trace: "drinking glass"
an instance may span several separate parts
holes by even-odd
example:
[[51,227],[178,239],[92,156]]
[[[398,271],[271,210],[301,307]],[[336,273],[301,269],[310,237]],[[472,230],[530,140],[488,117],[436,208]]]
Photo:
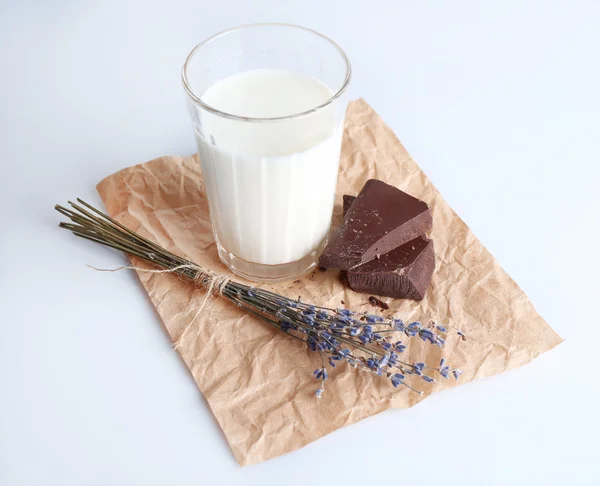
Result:
[[254,281],[276,281],[296,278],[314,267],[327,239],[334,204],[344,120],[347,102],[345,94],[350,81],[351,69],[348,58],[339,46],[324,35],[303,27],[286,24],[253,24],[233,28],[217,34],[198,44],[190,53],[183,67],[182,78],[196,139],[215,241],[220,259],[236,274]]

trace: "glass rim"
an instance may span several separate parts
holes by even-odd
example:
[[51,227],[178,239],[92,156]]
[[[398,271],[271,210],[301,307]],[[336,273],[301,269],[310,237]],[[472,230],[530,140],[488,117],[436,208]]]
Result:
[[[350,82],[351,76],[351,64],[346,54],[339,45],[330,38],[310,28],[288,23],[266,22],[268,23],[257,23],[240,25],[219,32],[202,41],[194,47],[188,55],[184,63],[181,74],[183,85],[190,98],[204,109],[216,115],[226,118],[236,120],[254,122],[268,122],[300,118],[316,112],[328,106],[341,97],[346,90]],[[341,56],[344,62],[346,70],[346,74],[343,82],[340,88],[330,97],[323,103],[315,107],[305,111],[284,116],[274,117],[246,117],[225,112],[217,109],[204,102],[193,90],[188,81],[187,74],[188,67],[196,53],[204,46],[220,37],[244,29],[253,28],[256,27],[287,27],[297,29],[317,35],[331,44],[338,52]]]

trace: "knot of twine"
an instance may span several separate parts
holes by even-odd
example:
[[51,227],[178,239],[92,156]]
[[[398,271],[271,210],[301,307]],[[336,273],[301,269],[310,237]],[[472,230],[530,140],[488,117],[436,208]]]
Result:
[[174,348],[179,349],[190,331],[199,315],[200,315],[213,295],[222,296],[224,291],[231,280],[231,275],[217,273],[205,270],[199,266],[194,264],[184,264],[168,269],[149,269],[133,266],[123,266],[112,269],[103,269],[88,265],[92,269],[103,272],[115,272],[123,270],[134,270],[138,272],[157,274],[166,274],[177,273],[182,270],[186,269],[190,269],[196,272],[193,280],[205,289],[206,293],[200,306],[189,323],[174,341]]

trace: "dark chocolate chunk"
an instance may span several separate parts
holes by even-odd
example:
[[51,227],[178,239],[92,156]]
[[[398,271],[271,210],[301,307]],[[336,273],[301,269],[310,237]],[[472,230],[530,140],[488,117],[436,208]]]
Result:
[[378,258],[357,267],[347,272],[347,280],[350,287],[355,291],[396,298],[405,298],[417,300],[422,300],[429,285],[435,265],[433,241],[421,236]]
[[[434,261],[432,259],[433,265],[431,269],[425,264],[425,273],[424,277],[426,282],[422,281],[417,287],[422,287],[423,291],[419,294],[411,291],[415,286],[409,287],[406,282],[398,282],[395,284],[400,287],[405,285],[408,290],[405,292],[399,292],[399,297],[414,298],[416,294],[419,301],[418,295],[420,295],[422,299],[427,288],[433,271]],[[343,203],[344,217],[352,204],[357,197],[349,195],[343,195]],[[420,252],[423,248],[421,242],[413,240],[405,245],[407,250],[410,243],[410,251]],[[397,251],[401,261],[398,262],[399,266],[402,266],[404,262],[413,260],[412,257],[406,257],[406,253],[403,251]],[[395,255],[390,255],[395,252],[393,251],[383,257],[384,262],[381,264],[381,268],[385,273],[388,261],[388,260],[393,259]],[[371,265],[371,270],[379,260],[376,259],[367,264],[358,267],[354,270],[361,270],[365,265]],[[369,297],[369,302],[373,305],[378,305],[377,301],[382,302],[374,296]],[[375,293],[379,293],[379,295],[387,295],[380,290],[376,290]],[[415,263],[419,259],[420,255],[416,255],[414,259]],[[401,277],[396,274],[392,278],[400,279]],[[346,283],[349,283],[348,279],[348,275],[346,275]],[[374,273],[380,273],[376,268]],[[356,285],[356,291],[361,285]],[[412,245],[413,241],[417,243],[416,245]],[[424,238],[420,237],[417,240]]]
[[427,204],[384,182],[372,179],[367,182],[347,212],[342,225],[332,238],[319,259],[319,264],[324,267],[347,270],[367,262],[396,248],[424,233],[430,229],[432,224],[432,217]]

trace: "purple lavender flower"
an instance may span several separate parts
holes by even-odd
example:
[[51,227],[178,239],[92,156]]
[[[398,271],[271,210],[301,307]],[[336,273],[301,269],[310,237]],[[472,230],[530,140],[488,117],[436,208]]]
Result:
[[428,341],[435,345],[436,341],[436,337],[433,332],[428,329],[422,329],[418,331],[420,338],[424,341]]
[[452,373],[455,379],[458,380],[459,376],[463,373],[462,372],[461,370],[456,368],[452,370]]
[[404,322],[400,319],[393,319],[393,321],[394,329],[399,332],[404,332],[405,330],[405,326]]
[[394,387],[398,387],[401,383],[402,384],[405,377],[403,374],[398,373],[391,375],[391,381]]
[[417,321],[409,324],[404,331],[406,335],[412,337],[416,336],[420,328],[420,322]]
[[281,321],[280,322],[280,326],[283,331],[288,332],[289,332],[290,329],[294,329],[294,326],[288,321],[283,320]]
[[[432,383],[436,380],[425,373],[428,369],[425,363],[420,362],[408,365],[399,360],[399,353],[406,352],[407,346],[401,341],[392,342],[386,333],[392,330],[401,332],[410,337],[419,336],[422,340],[441,347],[445,342],[436,332],[447,333],[447,327],[431,322],[426,328],[418,320],[405,325],[404,320],[393,318],[385,319],[381,316],[370,314],[361,314],[361,322],[355,318],[355,313],[347,308],[324,309],[304,304],[299,300],[276,301],[280,308],[274,311],[281,329],[289,333],[296,331],[298,336],[305,335],[303,339],[311,350],[319,352],[325,364],[334,369],[342,359],[355,368],[371,371],[378,375],[389,376],[394,388],[403,385],[417,392],[410,384],[405,382],[405,375],[419,375],[425,382]],[[460,374],[460,369],[450,369],[443,357],[436,371],[444,378],[448,378],[451,372],[457,378]],[[324,366],[314,372],[315,378],[323,382],[328,379],[328,373]],[[261,300],[260,289],[250,289],[254,299]],[[321,397],[324,392],[322,385],[316,392],[316,397]],[[355,349],[359,352],[358,356],[352,354]],[[392,368],[402,372],[394,373]]]
[[398,341],[394,344],[394,348],[395,348],[397,352],[401,353],[405,351],[406,350],[406,346],[400,341]]

